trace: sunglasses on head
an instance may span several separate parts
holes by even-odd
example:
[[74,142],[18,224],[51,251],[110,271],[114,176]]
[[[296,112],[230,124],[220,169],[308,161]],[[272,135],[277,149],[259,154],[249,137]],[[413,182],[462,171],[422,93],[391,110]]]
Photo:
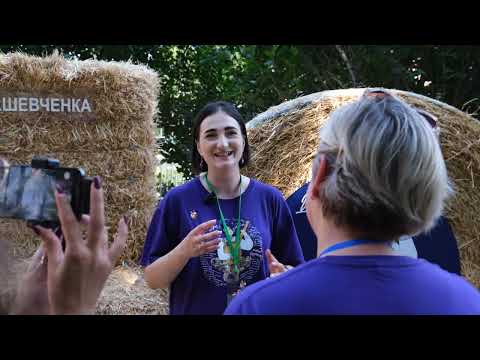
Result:
[[[438,119],[433,115],[425,111],[425,110],[414,108],[430,125],[433,129],[437,128]],[[371,90],[365,92],[363,96],[381,99],[388,97],[393,97],[393,95],[385,91],[381,90]]]
[[419,114],[423,116],[423,118],[427,120],[427,121],[431,126],[432,128],[436,129],[438,120],[435,116],[429,113],[424,110],[415,108],[415,109]]

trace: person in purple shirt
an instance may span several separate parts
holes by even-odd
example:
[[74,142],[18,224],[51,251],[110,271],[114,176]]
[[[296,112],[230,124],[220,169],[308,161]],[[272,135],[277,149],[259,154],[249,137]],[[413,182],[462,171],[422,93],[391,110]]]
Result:
[[[242,117],[234,105],[226,102],[208,103],[198,114],[193,128],[192,164],[194,173],[199,175],[186,183],[170,190],[160,202],[149,227],[140,263],[145,267],[145,280],[151,288],[170,288],[170,314],[222,314],[230,300],[246,286],[264,279],[284,268],[283,264],[298,265],[304,261],[290,211],[281,193],[273,187],[241,175],[239,170],[249,162],[249,150],[246,130]],[[272,253],[279,261],[271,264]]]
[[361,98],[334,111],[320,132],[320,142],[312,170],[312,179],[307,192],[306,206],[307,216],[318,242],[317,252],[318,257],[282,274],[247,287],[229,305],[224,314],[228,315],[241,314],[393,314],[397,315],[432,314],[480,314],[480,292],[463,278],[426,261],[396,254],[391,245],[403,236],[410,236],[430,230],[442,213],[445,202],[452,192],[450,187],[445,164],[435,132],[436,122],[382,89],[366,90]]

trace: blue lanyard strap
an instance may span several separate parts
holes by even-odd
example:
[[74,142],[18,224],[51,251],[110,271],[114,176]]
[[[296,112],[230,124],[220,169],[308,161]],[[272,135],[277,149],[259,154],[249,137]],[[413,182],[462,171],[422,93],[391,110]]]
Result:
[[347,248],[353,247],[359,245],[373,243],[379,243],[383,241],[375,240],[355,239],[352,240],[350,240],[338,243],[331,246],[322,251],[319,256],[321,256],[334,251]]

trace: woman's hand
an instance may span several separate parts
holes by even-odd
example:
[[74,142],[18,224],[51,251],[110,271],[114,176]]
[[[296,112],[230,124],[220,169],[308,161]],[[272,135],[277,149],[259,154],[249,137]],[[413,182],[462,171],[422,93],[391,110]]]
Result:
[[11,313],[15,314],[30,315],[46,315],[50,313],[47,286],[47,264],[45,261],[45,253],[43,243],[37,250],[30,260],[27,270],[21,279],[18,285],[14,302]]
[[128,233],[127,223],[125,217],[119,221],[117,233],[110,247],[108,245],[108,233],[105,224],[103,192],[101,188],[100,180],[97,176],[91,186],[90,199],[90,216],[84,216],[82,220],[87,226],[87,237],[83,240],[80,223],[76,218],[66,196],[59,192],[55,193],[57,208],[66,246],[65,251],[62,250],[62,243],[58,236],[51,230],[39,226],[35,227],[43,241],[48,260],[47,265],[47,278],[48,300],[51,314],[72,314],[93,313],[98,299],[108,277],[124,249]]
[[181,243],[181,247],[185,255],[189,259],[195,257],[217,250],[220,242],[219,236],[222,234],[222,231],[216,231],[206,232],[209,230],[216,224],[216,220],[210,220],[199,225],[190,231],[190,233],[183,239]]
[[270,250],[271,249],[267,249],[265,253],[267,258],[269,270],[270,272],[270,277],[273,277],[278,275],[292,268],[292,266],[284,265],[277,260],[273,255]]

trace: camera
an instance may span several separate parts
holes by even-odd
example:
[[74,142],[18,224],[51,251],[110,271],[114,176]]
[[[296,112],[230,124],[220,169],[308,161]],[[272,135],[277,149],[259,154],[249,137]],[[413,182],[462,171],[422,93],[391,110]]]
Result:
[[54,193],[55,187],[59,187],[69,200],[75,216],[80,219],[82,214],[88,214],[90,209],[90,188],[93,178],[85,176],[84,170],[80,168],[66,168],[60,167],[60,162],[56,159],[41,157],[34,157],[29,165],[10,165],[4,160],[0,160],[0,218],[24,219],[33,225],[39,225],[52,228],[59,225],[59,221]]

